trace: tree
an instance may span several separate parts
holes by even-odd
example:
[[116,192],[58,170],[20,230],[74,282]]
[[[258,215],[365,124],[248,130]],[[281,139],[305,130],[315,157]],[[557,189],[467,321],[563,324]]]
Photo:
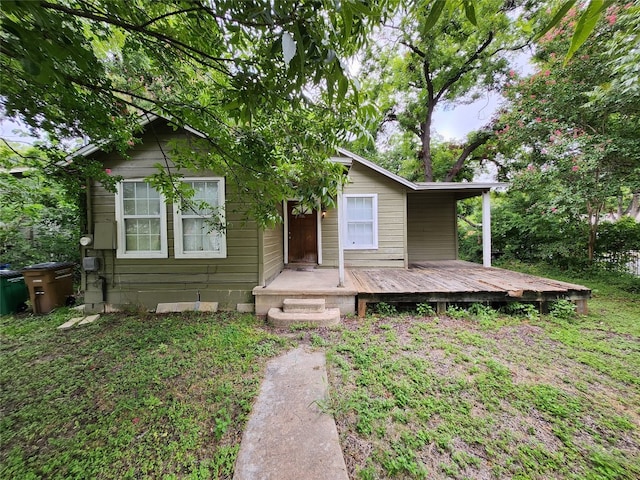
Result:
[[[33,2],[3,1],[0,76],[4,109],[8,115],[21,117],[31,129],[50,135],[49,154],[55,153],[64,138],[86,138],[124,153],[134,141],[139,115],[149,111],[170,118],[176,126],[188,125],[206,134],[206,144],[198,158],[180,161],[183,168],[198,165],[231,173],[243,191],[258,189],[245,197],[255,217],[264,224],[273,222],[274,199],[290,196],[292,184],[301,182],[316,187],[315,192],[333,192],[340,177],[338,170],[325,161],[335,142],[351,128],[344,114],[357,107],[357,98],[342,63],[361,46],[370,27],[382,18],[386,2],[343,2],[338,10],[332,1],[319,0],[300,2],[293,0],[216,1],[180,0],[159,2],[152,0],[54,0]],[[176,173],[169,178],[161,171],[153,179],[171,195]],[[74,175],[85,168],[85,159],[74,159]],[[63,166],[66,152],[59,152],[50,163]]]
[[0,257],[3,263],[9,263],[17,269],[30,264],[51,261],[73,261],[77,264],[80,252],[77,241],[81,232],[81,226],[77,220],[80,216],[79,198],[83,191],[78,188],[71,188],[54,176],[45,174],[45,169],[28,169],[20,177],[10,173],[13,168],[22,165],[22,157],[30,157],[34,163],[40,152],[36,148],[20,149],[0,146]]
[[[181,166],[198,165],[230,174],[242,191],[258,192],[244,197],[254,217],[262,224],[273,224],[276,200],[290,196],[292,185],[309,184],[306,201],[330,204],[341,176],[338,168],[325,161],[334,143],[351,135],[358,124],[351,119],[355,109],[371,114],[371,109],[359,102],[357,92],[342,65],[364,44],[371,29],[394,13],[399,0],[346,0],[338,3],[332,0],[172,0],[43,0],[30,2],[5,0],[1,9],[0,78],[2,105],[8,116],[19,116],[35,132],[47,132],[50,140],[46,147],[50,164],[76,177],[90,176],[113,183],[95,164],[77,157],[72,165],[65,161],[64,138],[84,138],[124,153],[134,141],[140,113],[154,112],[170,118],[177,126],[188,125],[206,134],[206,146],[195,159],[187,159],[187,150],[183,150]],[[171,197],[180,172],[161,171],[152,179]],[[485,15],[478,1],[464,0],[455,6],[474,24],[478,4],[478,15]],[[444,0],[425,1],[434,23],[443,12]]]
[[509,166],[513,178],[526,178],[526,182],[518,182],[519,187],[526,192],[541,190],[545,195],[537,196],[530,208],[563,217],[565,221],[574,224],[584,219],[588,222],[587,257],[590,262],[594,259],[598,228],[603,215],[608,211],[616,209],[620,199],[627,198],[630,205],[637,204],[637,196],[640,191],[640,148],[637,142],[637,133],[640,129],[639,106],[619,92],[605,101],[589,101],[590,92],[611,80],[606,47],[614,36],[625,29],[626,25],[617,23],[619,7],[611,7],[597,26],[594,34],[583,46],[579,53],[566,63],[562,57],[570,40],[568,35],[573,12],[557,27],[546,34],[535,57],[538,69],[537,74],[525,79],[515,79],[505,92],[511,103],[500,119],[499,144],[502,152],[513,159]]
[[422,179],[426,181],[437,179],[448,181],[455,179],[475,152],[494,135],[490,126],[472,134],[440,175],[434,171],[433,115],[437,107],[474,98],[482,90],[497,89],[507,78],[509,67],[508,54],[528,45],[527,29],[532,29],[527,17],[532,14],[527,8],[529,2],[477,1],[473,14],[453,7],[451,3],[427,1],[412,3],[394,17],[395,23],[383,29],[380,36],[386,40],[381,47],[373,46],[366,66],[369,70],[371,91],[386,113],[384,123],[391,122],[414,138],[417,145],[417,159],[422,167]]

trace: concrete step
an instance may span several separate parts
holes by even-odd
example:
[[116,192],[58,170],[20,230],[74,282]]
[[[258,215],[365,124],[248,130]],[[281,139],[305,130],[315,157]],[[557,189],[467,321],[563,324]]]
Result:
[[297,313],[285,312],[279,308],[271,308],[268,312],[267,319],[270,324],[278,328],[286,328],[296,324],[309,324],[319,327],[335,325],[339,323],[341,317],[339,308],[332,308],[326,309],[322,312],[304,313]]
[[325,311],[326,307],[326,302],[324,298],[299,299],[295,298],[288,298],[283,301],[282,310],[287,313],[320,313]]

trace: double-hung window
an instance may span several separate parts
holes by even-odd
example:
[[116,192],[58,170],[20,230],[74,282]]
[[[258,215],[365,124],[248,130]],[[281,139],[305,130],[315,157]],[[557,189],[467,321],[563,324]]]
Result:
[[168,250],[167,243],[166,209],[164,197],[151,186],[142,180],[126,180],[119,184],[116,196],[116,216],[119,225],[117,254],[118,258],[166,258]]
[[378,249],[378,229],[377,194],[364,194],[360,195],[352,194],[344,194],[344,249]]
[[220,178],[184,179],[184,181],[194,192],[193,197],[183,205],[174,204],[174,245],[176,258],[226,258],[226,244],[224,206],[224,180]]

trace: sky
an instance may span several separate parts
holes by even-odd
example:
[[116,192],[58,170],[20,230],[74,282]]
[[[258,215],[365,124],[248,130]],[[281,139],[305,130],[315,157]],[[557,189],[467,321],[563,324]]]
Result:
[[[467,134],[486,125],[500,106],[501,98],[497,93],[489,92],[471,104],[463,104],[445,108],[438,108],[435,113],[433,125],[438,134],[446,140],[464,140]],[[32,143],[36,140],[32,137],[23,137],[13,131],[17,129],[25,129],[19,124],[3,116],[0,119],[0,137],[9,141]],[[514,69],[521,75],[527,75],[532,73],[533,69],[529,62],[530,55],[527,54],[513,60]]]
[[[446,140],[463,140],[468,133],[481,127],[487,124],[496,110],[499,104],[500,96],[491,94],[468,105],[459,105],[454,108],[446,110],[440,109],[435,113],[434,124],[437,132]],[[0,137],[8,141],[32,143],[35,139],[32,137],[24,137],[13,131],[15,130],[26,129],[19,123],[17,123],[3,116],[0,120]]]
[[488,124],[492,117],[500,105],[501,97],[494,93],[489,93],[484,97],[470,104],[460,105],[447,109],[438,109],[434,114],[433,124],[437,133],[441,135],[446,141],[460,140],[464,140],[467,134]]

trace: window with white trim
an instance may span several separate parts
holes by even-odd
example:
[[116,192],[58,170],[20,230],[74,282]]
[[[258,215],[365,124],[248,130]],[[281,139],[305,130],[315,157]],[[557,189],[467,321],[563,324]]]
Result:
[[174,246],[176,258],[226,258],[226,239],[224,215],[224,203],[225,195],[223,178],[201,178],[183,180],[193,190],[194,195],[186,205],[174,204]]
[[150,185],[142,180],[125,180],[118,185],[116,196],[116,214],[118,234],[117,258],[167,258],[167,238],[166,209],[164,197]]
[[378,227],[377,194],[366,194],[362,195],[350,194],[344,194],[344,249],[378,249]]

